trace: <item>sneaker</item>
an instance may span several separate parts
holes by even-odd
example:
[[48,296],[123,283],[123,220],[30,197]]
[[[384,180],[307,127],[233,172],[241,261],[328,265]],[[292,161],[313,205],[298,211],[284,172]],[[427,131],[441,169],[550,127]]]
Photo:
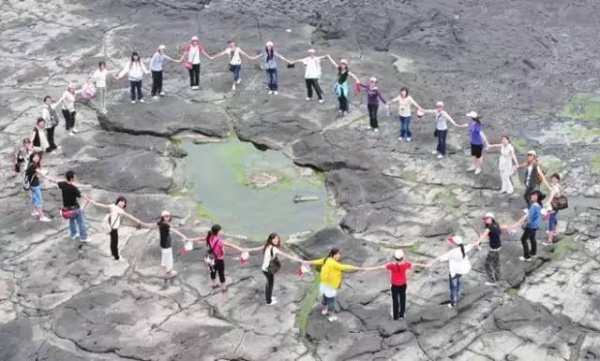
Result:
[[79,235],[77,234],[69,237],[73,240],[77,240],[79,237]]
[[449,303],[447,304],[448,308],[452,309],[455,308],[455,305],[451,304],[453,303]]
[[144,99],[140,99],[139,102],[141,103],[145,103],[145,100]]
[[481,168],[477,168],[474,173],[475,174],[480,174],[481,172]]
[[132,99],[131,104],[136,104],[136,102],[137,101],[133,100]]
[[235,82],[238,84],[242,83],[241,82],[241,78],[240,78]]
[[278,91],[273,91],[274,96],[275,95],[278,95]]
[[78,133],[78,129],[74,127],[75,128],[73,128],[70,130],[74,133]]
[[444,157],[444,155],[440,154],[437,156],[437,159],[443,159]]
[[306,101],[310,101],[312,98],[307,97],[306,100]]
[[272,301],[277,301],[277,298],[276,297],[272,297]]
[[74,136],[76,134],[71,130],[70,129],[69,134],[70,136]]
[[47,217],[43,215],[41,217],[40,215],[39,221],[44,222],[49,222],[52,220]]
[[237,90],[236,89],[235,83],[234,86],[233,84],[231,90],[233,91]]
[[498,283],[486,281],[485,284],[487,286],[496,286],[497,284]]
[[378,128],[374,128],[373,130],[374,132],[378,132],[379,131]]
[[31,212],[31,216],[34,217],[39,217],[39,213],[35,211],[33,212]]
[[87,243],[88,242],[87,239],[81,239],[80,237],[79,242],[82,243]]
[[404,138],[400,137],[397,139],[400,141],[404,141]]
[[269,91],[268,93],[269,95],[273,95],[273,91]]
[[411,142],[413,140],[411,139],[413,138],[410,137],[406,138],[407,143],[408,142]]
[[475,171],[476,169],[476,167],[471,165],[467,170],[468,171]]
[[177,271],[173,270],[172,270],[169,272],[169,276],[172,277],[176,276],[178,273]]
[[272,300],[270,303],[267,303],[267,306],[272,306],[277,304],[277,300],[273,299]]
[[322,103],[324,102],[324,99],[321,99],[317,102]]
[[157,99],[159,99],[159,96],[155,95],[156,96],[151,97],[156,100]]
[[194,90],[198,90],[199,88],[199,86],[192,86],[191,89]]
[[434,150],[430,153],[434,155],[438,154],[437,150]]
[[331,317],[330,315],[328,319],[329,321],[330,322],[334,322],[338,320],[337,316],[333,315],[331,315]]
[[551,242],[544,241],[542,244],[544,246],[552,246],[555,245]]
[[526,262],[531,262],[531,258],[526,258],[522,256],[521,257],[520,255],[519,260]]
[[343,111],[342,114],[342,116],[345,116],[349,113],[347,111]]
[[322,315],[324,316],[328,314],[328,309],[323,309],[321,312]]
[[165,96],[165,92],[164,91],[160,92],[159,96],[160,95],[161,96]]

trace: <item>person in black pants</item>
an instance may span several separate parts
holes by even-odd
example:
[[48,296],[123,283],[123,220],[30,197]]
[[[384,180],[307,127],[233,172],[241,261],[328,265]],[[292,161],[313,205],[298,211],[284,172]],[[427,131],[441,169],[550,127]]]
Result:
[[387,109],[389,109],[389,106],[376,85],[377,79],[373,77],[370,77],[368,85],[361,84],[360,82],[357,82],[359,87],[365,90],[367,94],[367,106],[369,115],[370,125],[370,129],[376,132],[378,131],[378,123],[377,114],[380,101],[383,102]]
[[105,217],[103,223],[103,227],[106,233],[110,234],[110,247],[112,256],[116,261],[120,260],[118,244],[119,239],[119,235],[118,231],[120,226],[122,217],[125,217],[136,223],[138,227],[144,226],[151,227],[123,210],[127,207],[127,201],[125,197],[119,196],[114,204],[104,204],[96,202],[90,199],[89,202],[94,205],[105,209],[109,212]]
[[45,96],[43,100],[44,105],[42,109],[42,117],[45,121],[46,125],[47,138],[49,145],[45,152],[52,152],[59,147],[55,144],[54,136],[56,127],[59,123],[59,117],[56,111],[57,107],[61,104],[64,99],[65,95],[62,96],[55,104],[50,96]]
[[531,205],[529,206],[527,215],[523,216],[519,223],[525,223],[524,231],[521,240],[523,248],[523,256],[518,258],[522,261],[530,262],[531,258],[536,256],[537,250],[536,232],[540,225],[542,217],[541,212],[541,202],[545,196],[540,191],[536,190],[531,193],[530,200]]
[[341,115],[345,115],[349,111],[348,102],[349,89],[348,80],[348,76],[352,77],[358,84],[359,80],[354,74],[349,71],[348,63],[346,59],[341,59],[338,65],[333,59],[330,55],[327,55],[330,61],[338,70],[338,79],[335,85],[335,92],[339,102],[339,108],[338,113]]

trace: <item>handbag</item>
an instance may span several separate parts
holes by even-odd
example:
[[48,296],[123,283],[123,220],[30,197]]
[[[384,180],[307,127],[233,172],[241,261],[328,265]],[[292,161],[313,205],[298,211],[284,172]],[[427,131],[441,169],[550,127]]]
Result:
[[74,216],[75,210],[76,209],[70,208],[63,208],[62,210],[61,208],[60,214],[63,218],[68,220],[72,218]]
[[110,234],[114,228],[114,226],[119,218],[120,216],[119,214],[114,221],[115,222],[110,222],[111,214],[109,213],[105,215],[105,216],[102,223],[102,228],[105,234]]
[[551,206],[553,210],[558,211],[568,208],[568,200],[566,196],[562,195],[553,198],[551,202]]
[[436,137],[437,138],[439,134],[438,130],[436,128],[433,134],[435,138]]
[[183,64],[184,68],[187,70],[191,70],[193,66],[193,64],[188,60],[186,60]]
[[273,248],[272,246],[270,251],[271,257],[268,268],[268,272],[273,275],[277,273],[280,269],[281,267],[281,263],[277,257],[273,255]]

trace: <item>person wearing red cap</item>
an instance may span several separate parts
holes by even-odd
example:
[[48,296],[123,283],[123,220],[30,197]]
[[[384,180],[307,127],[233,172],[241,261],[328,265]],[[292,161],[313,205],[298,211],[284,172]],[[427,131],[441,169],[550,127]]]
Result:
[[499,280],[501,275],[500,266],[501,234],[503,231],[508,232],[512,232],[519,226],[519,222],[509,226],[498,224],[495,219],[493,213],[487,212],[482,218],[485,225],[485,230],[481,235],[477,243],[478,248],[484,241],[487,236],[489,244],[489,251],[485,261],[485,269],[488,279],[486,285],[495,286]]
[[186,45],[180,58],[178,62],[184,61],[184,67],[188,70],[190,78],[190,85],[191,89],[195,90],[199,89],[199,82],[201,67],[201,55],[203,55],[210,59],[212,59],[206,52],[203,46],[201,45],[197,36],[192,36],[190,43]]

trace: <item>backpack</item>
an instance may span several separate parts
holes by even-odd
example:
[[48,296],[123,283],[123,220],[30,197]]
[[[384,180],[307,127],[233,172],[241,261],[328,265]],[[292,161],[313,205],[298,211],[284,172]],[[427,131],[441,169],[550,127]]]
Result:
[[273,246],[271,246],[270,252],[271,258],[268,267],[268,272],[273,275],[275,274],[279,271],[281,267],[281,263],[277,257],[273,255]]

